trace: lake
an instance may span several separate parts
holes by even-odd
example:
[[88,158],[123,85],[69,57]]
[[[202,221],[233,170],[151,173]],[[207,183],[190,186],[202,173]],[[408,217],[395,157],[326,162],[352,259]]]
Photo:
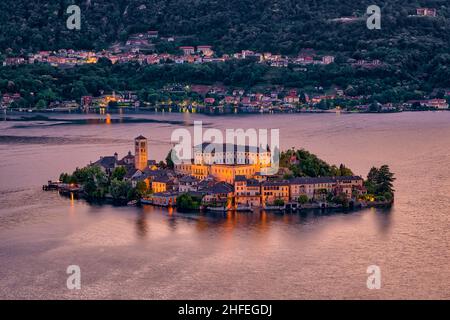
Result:
[[[90,114],[51,114],[27,119],[0,121],[0,273],[0,299],[75,299],[347,299],[450,299],[450,112],[418,112],[388,114],[304,114],[209,116],[188,114],[118,114],[105,121],[105,116]],[[305,148],[333,165],[343,163],[359,175],[365,176],[371,167],[388,164],[396,175],[396,200],[391,210],[369,209],[348,213],[309,212],[289,214],[270,213],[185,214],[148,206],[140,208],[90,205],[81,200],[70,200],[52,192],[42,192],[41,187],[50,179],[57,179],[61,172],[68,172],[117,151],[120,157],[133,150],[133,138],[142,134],[148,138],[150,159],[163,160],[171,147],[171,133],[176,128],[192,126],[194,120],[202,120],[205,128],[231,129],[264,128],[280,129],[281,148]],[[375,264],[381,268],[381,290],[369,290],[366,285],[367,267]],[[66,286],[68,265],[78,265],[81,269],[81,290],[68,290]]]

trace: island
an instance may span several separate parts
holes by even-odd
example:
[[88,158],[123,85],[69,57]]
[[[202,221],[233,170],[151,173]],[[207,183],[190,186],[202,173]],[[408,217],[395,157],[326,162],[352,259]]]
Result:
[[215,159],[223,160],[209,164],[206,160],[211,158],[211,151],[220,150],[209,143],[204,143],[194,149],[194,159],[189,163],[174,164],[170,152],[164,161],[148,160],[148,140],[142,135],[134,140],[135,154],[129,153],[119,160],[117,152],[111,156],[104,156],[82,168],[77,168],[72,174],[62,173],[57,181],[43,186],[43,190],[59,190],[60,194],[81,197],[91,202],[111,202],[117,205],[135,204],[177,208],[180,212],[204,210],[225,212],[230,211],[279,210],[324,209],[356,209],[371,206],[391,206],[394,200],[394,191],[393,184],[395,178],[388,165],[371,168],[366,179],[356,175],[349,168],[342,164],[338,166],[329,164],[303,149],[297,150],[293,148],[280,153],[279,171],[275,174],[269,175],[261,173],[270,165],[271,153],[270,148],[234,147],[235,153],[244,150],[244,164],[230,164],[226,158],[231,156],[227,152],[215,153]]

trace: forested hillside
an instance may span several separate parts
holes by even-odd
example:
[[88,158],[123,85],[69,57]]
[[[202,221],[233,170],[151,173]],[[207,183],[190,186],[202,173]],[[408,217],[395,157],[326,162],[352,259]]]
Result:
[[[301,48],[312,47],[316,49],[352,51],[365,49],[373,50],[375,55],[384,55],[390,50],[412,49],[429,52],[450,47],[450,3],[446,0],[429,0],[425,1],[397,0],[384,1],[374,0],[172,0],[52,0],[48,1],[2,0],[0,4],[0,17],[2,24],[0,31],[0,49],[27,50],[73,48],[103,48],[117,39],[125,40],[129,34],[150,30],[158,30],[162,36],[186,36],[185,42],[191,44],[209,44],[225,52],[234,52],[241,49],[287,53],[297,53]],[[364,20],[343,25],[329,20],[335,18],[353,16],[364,16],[367,6],[377,3],[382,9],[382,29],[378,31],[368,30]],[[81,6],[82,24],[80,31],[66,30],[67,8],[71,3]],[[432,19],[407,17],[415,13],[415,9],[422,6],[437,8],[439,17]]]
[[[212,45],[217,54],[233,53],[243,49],[294,55],[305,47],[336,56],[335,63],[324,67],[310,68],[302,73],[290,68],[271,68],[267,66],[243,61],[206,65],[190,65],[142,66],[135,64],[112,65],[105,60],[95,66],[76,67],[70,70],[59,70],[46,65],[7,67],[0,70],[0,92],[19,92],[30,105],[37,100],[76,99],[85,94],[99,95],[101,91],[118,90],[141,90],[141,95],[151,100],[152,91],[148,88],[159,88],[170,82],[197,83],[212,83],[220,81],[229,86],[280,85],[299,88],[337,85],[347,90],[349,95],[371,94],[374,101],[397,102],[418,97],[435,89],[450,87],[450,2],[446,0],[411,1],[407,0],[201,0],[86,0],[75,1],[60,0],[47,1],[1,0],[0,5],[0,55],[22,55],[40,50],[75,49],[103,49],[118,41],[123,41],[133,34],[156,29],[161,37],[175,37],[175,45]],[[377,3],[381,8],[381,30],[369,30],[366,26],[365,13],[368,6]],[[67,8],[71,3],[81,6],[81,30],[66,29]],[[347,58],[360,59],[380,59],[384,67],[375,69],[355,69],[346,64]],[[418,7],[436,8],[438,17],[414,17]],[[334,19],[351,16],[362,18],[345,24]]]

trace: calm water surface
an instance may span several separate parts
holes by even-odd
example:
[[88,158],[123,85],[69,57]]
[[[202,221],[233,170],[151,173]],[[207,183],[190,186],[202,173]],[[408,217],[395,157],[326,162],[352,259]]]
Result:
[[[429,112],[370,115],[339,115],[334,114],[212,117],[175,114],[133,115],[115,115],[111,124],[107,125],[100,115],[50,115],[56,121],[0,121],[0,299],[81,298],[184,299],[204,298],[237,299],[362,298],[366,299],[395,298],[450,298],[450,112]],[[170,136],[174,128],[192,125],[194,119],[204,121],[205,128],[279,128],[282,148],[303,147],[334,164],[346,163],[356,174],[365,175],[372,165],[389,164],[396,175],[396,203],[392,209],[384,211],[371,209],[345,214],[306,213],[302,214],[245,213],[229,214],[187,215],[151,207],[136,208],[89,205],[82,201],[73,201],[39,189],[47,180],[57,178],[60,172],[83,166],[103,155],[110,155],[117,151],[121,157],[133,147],[133,137],[143,133],[149,140],[150,158],[162,160],[171,147]],[[73,264],[81,266],[82,290],[74,292],[66,288],[66,267]],[[380,266],[382,274],[382,289],[369,291],[366,286],[366,268],[374,264]]]

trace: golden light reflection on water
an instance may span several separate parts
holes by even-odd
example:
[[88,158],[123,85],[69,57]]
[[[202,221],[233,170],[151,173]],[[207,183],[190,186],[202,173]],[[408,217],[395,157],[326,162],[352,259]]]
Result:
[[68,208],[69,214],[69,216],[74,217],[76,216],[76,206],[74,194],[71,191],[70,195],[69,210]]
[[187,112],[186,113],[182,113],[183,117],[183,122],[185,126],[189,126],[192,122],[192,120],[191,113]]
[[285,223],[289,224],[295,218],[287,217],[283,217],[283,215],[276,216],[263,211],[254,213],[243,213],[232,211],[224,213],[211,212],[189,213],[182,213],[178,212],[173,208],[162,208],[145,205],[141,208],[143,213],[139,216],[139,224],[153,216],[153,218],[158,219],[165,216],[164,221],[171,231],[175,231],[190,232],[185,223],[191,224],[195,226],[195,231],[200,233],[209,232],[216,229],[222,235],[226,237],[235,233],[237,229],[243,229],[250,228],[259,232],[266,232],[270,230],[271,221],[285,219]]
[[259,219],[258,230],[261,232],[267,232],[269,226],[268,219],[266,211],[261,211],[259,215]]
[[236,225],[237,221],[235,212],[230,212],[230,211],[226,213],[226,217],[224,227],[225,234],[230,235],[234,229]]
[[[139,239],[151,239],[170,236],[172,233],[183,234],[189,237],[197,233],[199,235],[204,234],[208,236],[214,234],[222,239],[226,248],[232,243],[234,238],[244,230],[247,230],[246,237],[263,240],[265,244],[268,240],[276,242],[285,238],[282,231],[290,226],[297,225],[299,229],[301,225],[309,225],[320,217],[329,217],[333,220],[347,214],[352,221],[363,219],[371,221],[372,226],[378,228],[378,232],[388,236],[392,223],[392,209],[378,209],[372,208],[359,212],[349,213],[322,211],[294,212],[294,213],[269,212],[258,210],[252,213],[230,211],[225,213],[209,212],[192,213],[188,214],[178,212],[173,208],[162,208],[143,205],[142,207],[128,208],[132,214],[134,211],[136,215],[133,219],[135,227],[128,236],[134,234]],[[90,205],[81,200],[77,200],[72,192],[69,197],[68,212],[70,216],[75,216],[78,211],[84,207],[96,211],[101,209]],[[153,225],[153,231],[150,235],[151,225]]]
[[199,216],[197,220],[196,226],[196,230],[199,231],[204,231],[208,229],[208,222],[205,216]]

